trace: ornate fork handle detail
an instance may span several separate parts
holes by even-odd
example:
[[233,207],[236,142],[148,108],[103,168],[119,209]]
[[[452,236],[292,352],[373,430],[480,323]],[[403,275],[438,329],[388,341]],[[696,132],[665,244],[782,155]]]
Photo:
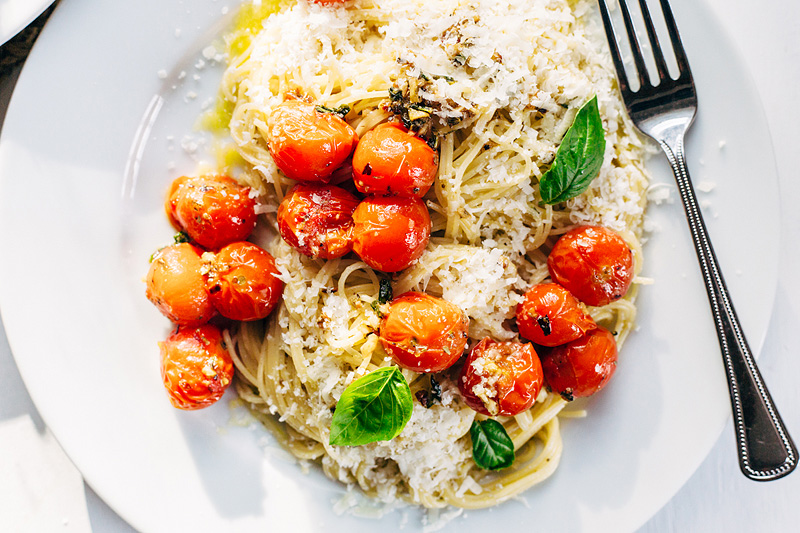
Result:
[[797,452],[774,405],[757,367],[731,301],[701,214],[684,159],[684,135],[680,132],[668,139],[659,141],[673,169],[689,225],[709,299],[725,366],[734,417],[740,467],[745,476],[753,480],[766,481],[780,478],[791,472],[797,464]]

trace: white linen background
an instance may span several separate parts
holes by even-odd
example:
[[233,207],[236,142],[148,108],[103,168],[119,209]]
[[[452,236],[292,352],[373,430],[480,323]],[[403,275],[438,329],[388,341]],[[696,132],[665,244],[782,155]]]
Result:
[[[795,333],[800,330],[800,214],[800,168],[796,156],[800,142],[800,105],[796,102],[800,83],[800,2],[789,0],[768,0],[756,3],[751,0],[706,0],[734,40],[757,86],[772,134],[781,192],[781,246],[778,288],[767,337],[758,363],[791,434],[800,445],[800,388],[795,385],[800,373],[800,351]],[[0,514],[5,532],[56,531],[83,533],[125,533],[134,531],[105,504],[85,483],[43,423],[22,382],[9,349],[4,330],[0,326]],[[708,457],[677,495],[640,529],[640,533],[793,530],[800,521],[800,472],[770,483],[750,482],[739,473],[732,427],[730,421]],[[0,84],[0,123],[10,96],[10,83]],[[741,127],[746,128],[748,109],[741,109]],[[772,154],[742,154],[747,157],[768,157]],[[759,176],[753,176],[753,185],[756,189]],[[723,182],[725,176],[716,176],[715,180]],[[735,302],[740,307],[748,302]]]

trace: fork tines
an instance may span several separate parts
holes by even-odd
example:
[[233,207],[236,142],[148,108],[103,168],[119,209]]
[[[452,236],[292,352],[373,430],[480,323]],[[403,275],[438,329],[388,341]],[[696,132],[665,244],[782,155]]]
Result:
[[[641,89],[654,87],[651,81],[639,41],[636,34],[633,21],[627,0],[618,0],[620,5],[626,31],[630,45],[639,83]],[[679,76],[676,81],[691,82],[691,73],[688,61],[680,39],[675,20],[667,0],[660,0],[665,22],[672,45],[672,50],[678,66]],[[611,20],[611,15],[606,0],[599,0],[600,9],[619,83],[623,95],[631,93],[620,51]],[[646,31],[652,50],[658,76],[657,86],[666,81],[671,81],[664,55],[648,8],[646,0],[639,0],[640,7]]]

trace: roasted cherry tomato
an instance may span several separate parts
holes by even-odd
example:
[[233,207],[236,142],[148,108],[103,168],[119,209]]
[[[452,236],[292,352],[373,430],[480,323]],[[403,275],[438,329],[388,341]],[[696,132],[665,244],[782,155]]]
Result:
[[271,255],[260,247],[248,242],[237,242],[224,247],[216,254],[208,274],[207,284],[213,305],[222,316],[239,321],[250,321],[267,317],[280,299],[284,283],[278,278],[279,272]]
[[617,348],[613,335],[607,330],[601,327],[597,327],[578,339],[552,349],[542,357],[542,366],[548,386],[567,400],[571,400],[575,397],[584,397],[592,395],[604,387],[616,370]]
[[180,196],[179,192],[185,183],[190,180],[195,179],[195,177],[185,176],[181,176],[171,183],[166,196],[165,209],[167,216],[172,226],[179,231],[183,231],[183,228],[177,218],[177,203]]
[[331,259],[343,256],[352,250],[353,213],[359,202],[358,198],[342,188],[330,185],[305,184],[296,184],[287,194],[279,206],[277,216],[279,231],[284,240],[303,254],[316,258]]
[[485,338],[472,349],[462,369],[458,382],[459,388],[467,404],[477,412],[491,416],[513,416],[530,408],[541,390],[543,379],[542,366],[532,344],[515,342],[496,342],[489,338]]
[[255,199],[250,196],[250,188],[241,185],[232,178],[222,175],[210,175],[190,178],[182,177],[173,182],[168,195],[166,209],[171,221],[186,232],[195,243],[208,249],[217,249],[227,244],[246,239],[252,231],[256,224]]
[[353,176],[356,187],[360,192],[370,194],[393,194],[410,197],[421,197],[425,195],[433,183],[436,176],[438,165],[438,154],[424,140],[410,132],[398,123],[383,123],[366,133],[359,142],[353,155]]
[[626,242],[616,233],[606,228],[598,226],[581,226],[570,231],[561,237],[554,246],[548,258],[548,267],[552,279],[568,290],[581,301],[591,306],[602,306],[623,297],[631,284],[634,273],[632,252]]
[[207,324],[199,327],[178,327],[163,343],[159,343],[161,354],[161,374],[171,402],[177,408],[188,410],[200,409],[208,406],[220,399],[231,382],[234,371],[233,361],[224,344],[220,330],[215,326]]
[[380,339],[385,350],[399,366],[418,372],[439,372],[453,365],[463,354],[467,341],[468,319],[461,309],[446,300],[418,292],[407,292],[394,299],[391,303],[388,313],[382,320],[380,328]]
[[333,172],[345,162],[351,154],[358,140],[355,130],[341,118],[333,113],[318,111],[316,106],[297,100],[287,100],[274,109],[268,119],[267,137],[268,147],[279,169],[288,177],[294,180],[306,182],[327,182]]
[[154,254],[146,279],[146,296],[164,315],[177,324],[184,326],[196,326],[207,322],[215,313],[206,285],[201,257],[201,250],[187,242],[164,247]]
[[395,272],[405,269],[420,257],[428,243],[431,229],[430,216],[424,202],[417,198],[393,197],[368,197],[360,203],[353,214],[354,225],[353,238],[353,248],[360,258],[372,268],[385,272]]
[[584,312],[576,298],[568,291],[559,285],[552,283],[535,285],[525,293],[523,302],[518,305],[516,311],[516,320],[520,335],[527,339],[544,346],[555,346],[566,343],[579,337],[589,330],[596,327],[594,320]]

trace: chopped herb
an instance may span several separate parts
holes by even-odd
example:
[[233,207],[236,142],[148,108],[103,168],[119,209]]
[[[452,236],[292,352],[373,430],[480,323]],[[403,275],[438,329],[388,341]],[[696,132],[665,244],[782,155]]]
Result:
[[323,113],[330,113],[335,114],[339,116],[344,119],[351,109],[349,105],[342,105],[335,109],[320,105],[315,107],[317,111]]
[[401,90],[390,86],[389,91],[389,95],[391,100],[397,102],[395,101],[400,101],[402,98],[403,94]]
[[442,395],[442,391],[441,386],[437,380],[432,376],[430,376],[430,383],[431,387],[430,392],[430,396],[431,402],[437,401],[441,402]]
[[429,107],[416,104],[413,104],[408,107],[408,117],[412,122],[420,119],[424,119],[429,117],[435,111]]
[[442,394],[441,387],[437,380],[432,376],[430,376],[430,389],[420,389],[415,393],[415,397],[423,407],[430,408],[437,401],[441,403],[441,398]]
[[551,335],[551,326],[550,322],[549,317],[545,315],[546,316],[540,316],[536,318],[536,320],[542,331],[545,336]]
[[379,304],[384,304],[388,303],[392,300],[393,296],[393,292],[391,282],[388,278],[381,278],[380,281],[378,301]]
[[454,65],[459,66],[463,66],[466,62],[466,57],[459,53],[454,57],[452,61]]
[[567,388],[567,389],[561,392],[560,394],[564,400],[568,401],[570,402],[574,400],[573,390],[571,388]]
[[430,407],[429,394],[428,390],[423,389],[419,389],[415,394],[415,396],[418,401],[423,407],[428,408]]
[[367,175],[367,176],[372,174],[372,168],[370,164],[371,163],[367,163],[364,168],[362,172],[363,175]]
[[190,239],[189,235],[185,232],[181,231],[181,232],[176,233],[173,238],[175,244],[188,243],[189,243],[191,239]]

